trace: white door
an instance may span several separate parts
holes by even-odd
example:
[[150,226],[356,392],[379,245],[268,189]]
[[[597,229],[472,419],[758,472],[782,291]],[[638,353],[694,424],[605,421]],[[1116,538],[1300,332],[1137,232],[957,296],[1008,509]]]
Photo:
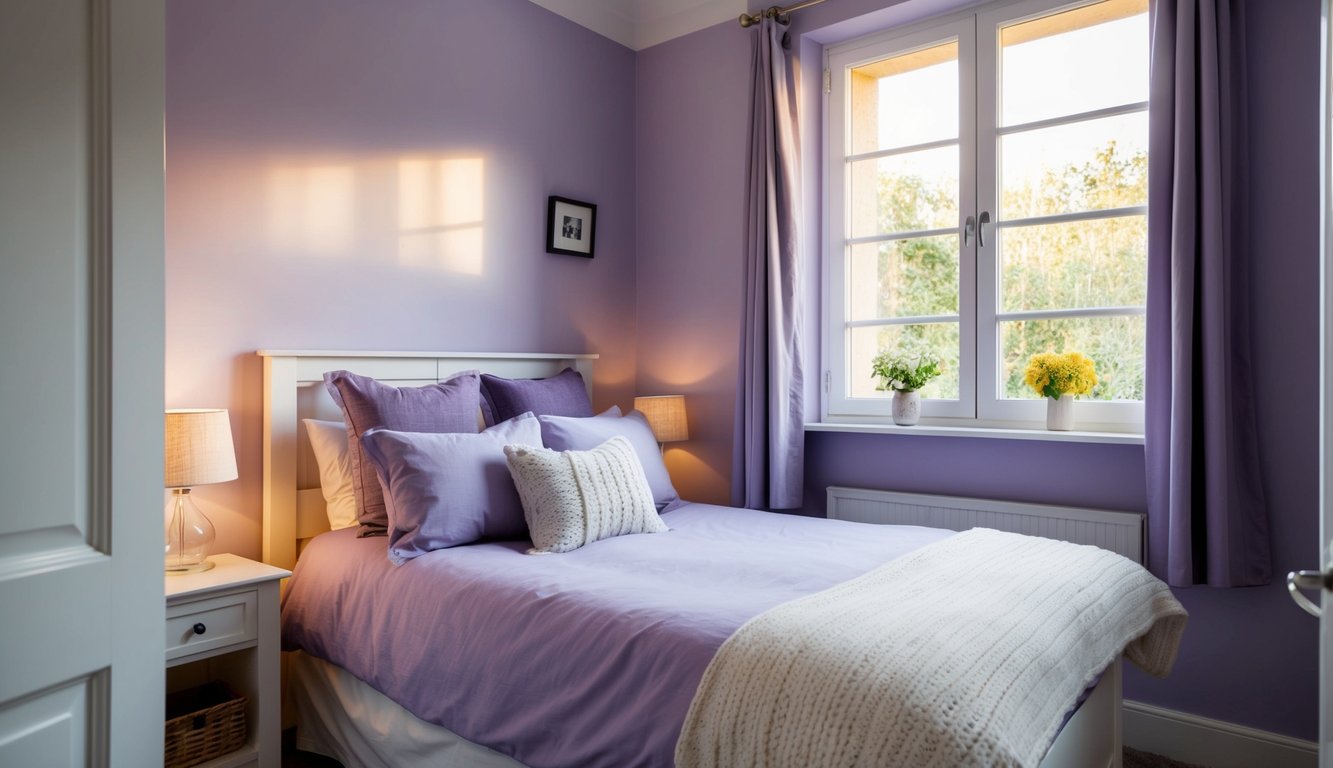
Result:
[[[1323,29],[1321,59],[1321,141],[1321,268],[1323,279],[1321,298],[1322,346],[1321,352],[1320,487],[1321,528],[1320,533],[1321,551],[1317,555],[1321,570],[1304,571],[1288,574],[1288,588],[1298,604],[1317,617],[1320,623],[1319,754],[1321,768],[1333,768],[1333,590],[1333,527],[1333,207],[1333,108],[1330,90],[1333,85],[1333,51],[1330,47],[1330,33],[1333,29],[1333,17],[1330,13],[1330,0],[1321,0]],[[1300,592],[1301,588],[1320,591],[1319,606]]]
[[0,0],[0,436],[0,766],[161,766],[163,730],[162,420],[163,392],[163,0]]

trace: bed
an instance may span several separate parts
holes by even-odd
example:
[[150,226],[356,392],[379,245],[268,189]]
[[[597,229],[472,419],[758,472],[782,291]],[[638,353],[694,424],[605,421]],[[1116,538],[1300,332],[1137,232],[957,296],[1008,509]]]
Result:
[[[527,541],[500,540],[438,550],[399,567],[388,562],[383,538],[359,538],[354,529],[329,532],[318,477],[301,418],[338,419],[341,413],[323,390],[323,372],[345,368],[399,387],[438,382],[461,370],[480,369],[515,378],[542,378],[571,367],[590,383],[594,355],[543,355],[264,351],[264,559],[295,571],[284,600],[284,647],[289,649],[286,686],[296,713],[298,746],[354,766],[670,765],[682,732],[706,731],[715,718],[693,713],[702,703],[701,678],[716,682],[714,667],[741,632],[784,607],[797,604],[949,543],[952,531],[828,521],[681,502],[659,515],[671,534],[613,537],[565,554],[543,557],[529,555]],[[1120,765],[1120,667],[1116,660],[1060,707],[1067,710],[1040,762],[1043,767]],[[436,582],[416,578],[433,571]]]

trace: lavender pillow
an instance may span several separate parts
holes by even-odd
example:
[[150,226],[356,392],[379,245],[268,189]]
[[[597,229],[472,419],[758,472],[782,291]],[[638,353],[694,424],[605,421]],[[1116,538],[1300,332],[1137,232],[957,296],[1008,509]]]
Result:
[[377,429],[368,430],[361,439],[366,455],[375,469],[384,493],[388,519],[388,558],[397,566],[430,551],[466,544],[485,538],[521,538],[527,535],[523,506],[507,467],[504,446],[511,443],[535,445],[541,440],[539,423],[529,412],[478,433],[414,433]]
[[575,418],[560,416],[539,415],[543,445],[547,448],[558,451],[586,451],[597,447],[609,439],[618,435],[624,436],[633,448],[648,481],[658,511],[663,512],[680,504],[680,498],[673,486],[662,459],[660,448],[645,417],[635,410],[623,417],[618,407],[614,406],[601,414],[586,418]]
[[388,523],[383,494],[374,468],[362,450],[361,436],[371,429],[378,428],[407,432],[440,433],[476,433],[480,400],[478,371],[467,371],[435,384],[418,387],[397,387],[381,383],[375,379],[340,370],[325,373],[324,380],[327,391],[343,412],[353,472],[353,484],[362,536],[383,534]]
[[492,425],[529,411],[539,416],[546,415],[577,417],[590,417],[594,413],[583,377],[571,368],[567,368],[557,375],[542,379],[508,379],[488,374],[481,374],[482,406],[486,424]]

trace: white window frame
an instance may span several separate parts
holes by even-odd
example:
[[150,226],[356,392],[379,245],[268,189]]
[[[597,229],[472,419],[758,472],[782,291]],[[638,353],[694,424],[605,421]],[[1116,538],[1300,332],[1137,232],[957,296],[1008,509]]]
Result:
[[[844,233],[850,229],[850,216],[846,204],[850,188],[848,169],[851,158],[864,159],[890,153],[879,152],[848,156],[840,149],[851,145],[851,128],[846,100],[852,68],[881,59],[957,41],[959,78],[959,217],[957,228],[943,232],[933,230],[909,235],[960,233],[968,211],[975,209],[975,104],[974,81],[975,27],[971,17],[890,34],[874,36],[831,50],[827,56],[828,71],[843,81],[832,87],[825,106],[829,124],[826,135],[843,137],[834,159],[834,143],[825,138],[829,222],[839,223],[825,228],[830,235],[828,254],[845,254],[850,243],[884,238],[845,239]],[[824,305],[831,315],[826,317],[825,354],[839,361],[825,367],[831,373],[824,401],[825,416],[852,417],[867,415],[890,419],[890,399],[848,397],[847,367],[849,322],[845,319],[848,285],[846,278],[847,258],[824,258],[828,269]],[[960,359],[959,400],[923,400],[924,417],[975,418],[976,305],[975,298],[975,250],[964,247],[960,255],[959,316]],[[875,324],[916,324],[929,317],[887,320]],[[896,149],[902,154],[938,143]],[[840,293],[836,305],[831,299],[835,290]]]
[[[959,299],[959,401],[922,400],[923,423],[1000,428],[1044,425],[1045,403],[1041,400],[1011,400],[1000,397],[997,370],[1001,362],[999,322],[1011,319],[1143,315],[1143,307],[1049,310],[1006,313],[998,312],[997,230],[1021,224],[1068,222],[1146,213],[1147,205],[1005,221],[998,219],[998,137],[1025,129],[1063,125],[1093,118],[1147,111],[1146,101],[1015,126],[997,127],[1000,68],[997,53],[1000,27],[1094,3],[1098,0],[1018,0],[996,3],[834,45],[825,49],[825,67],[830,86],[825,94],[824,171],[823,333],[821,354],[824,373],[821,420],[831,423],[891,422],[889,398],[853,398],[848,395],[849,326],[867,323],[848,323],[847,253],[849,244],[867,239],[847,240],[849,183],[847,147],[851,146],[848,100],[851,68],[957,39],[959,46],[959,218],[957,231],[961,245]],[[1079,429],[1142,433],[1143,402],[1079,401],[1075,404]],[[968,227],[984,211],[993,219],[973,236]],[[921,317],[887,320],[882,323],[921,322]]]

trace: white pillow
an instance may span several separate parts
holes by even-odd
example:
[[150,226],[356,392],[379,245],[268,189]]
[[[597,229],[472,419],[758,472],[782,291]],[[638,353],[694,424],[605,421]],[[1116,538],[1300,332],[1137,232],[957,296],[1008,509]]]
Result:
[[320,474],[321,491],[326,503],[326,511],[331,531],[358,525],[357,511],[346,427],[343,422],[303,419]]
[[669,530],[658,515],[645,473],[630,442],[624,436],[616,436],[589,451],[562,451],[516,445],[504,446],[506,460],[520,497],[535,553],[559,553],[572,551],[597,540],[628,534],[665,532]]

